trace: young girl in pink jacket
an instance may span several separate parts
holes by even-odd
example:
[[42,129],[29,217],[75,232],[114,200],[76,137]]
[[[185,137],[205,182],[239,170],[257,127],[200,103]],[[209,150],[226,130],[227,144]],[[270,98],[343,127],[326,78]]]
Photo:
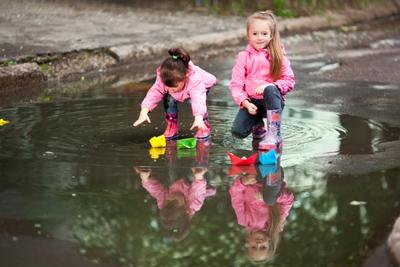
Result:
[[157,74],[156,81],[149,90],[141,105],[141,111],[139,117],[132,125],[135,127],[146,121],[151,123],[148,113],[157,106],[159,102],[163,101],[164,105],[166,123],[166,127],[164,134],[167,140],[176,139],[178,135],[178,114],[177,101],[182,102],[190,100],[191,104],[194,121],[190,129],[191,130],[197,127],[197,132],[195,136],[200,139],[209,137],[211,131],[211,127],[209,123],[206,102],[206,97],[210,88],[216,84],[216,77],[193,64],[187,51],[182,48],[173,48],[168,51],[170,56],[163,61],[161,65],[157,70]]
[[179,241],[183,239],[188,235],[190,228],[190,222],[195,213],[199,211],[203,205],[206,198],[216,195],[216,190],[213,188],[207,188],[207,182],[204,176],[208,170],[204,167],[196,167],[192,168],[193,175],[192,182],[189,183],[183,179],[180,179],[172,183],[168,188],[151,176],[151,170],[147,169],[135,168],[135,170],[140,176],[142,185],[157,202],[157,206],[160,210],[160,222],[162,227],[166,230],[171,230],[170,234],[175,238],[175,241]]
[[248,259],[255,263],[266,262],[272,260],[276,251],[279,241],[281,232],[283,231],[285,221],[293,205],[294,201],[293,193],[288,190],[283,179],[283,170],[280,166],[275,172],[269,173],[263,177],[261,181],[257,179],[257,175],[253,174],[240,174],[234,181],[229,190],[231,199],[231,203],[236,215],[238,224],[246,228],[247,232],[247,239],[246,243]]
[[[233,99],[240,109],[233,123],[231,131],[234,136],[240,138],[246,138],[251,132],[253,135],[253,139],[259,139],[258,149],[263,150],[275,149],[279,152],[282,146],[282,141],[280,131],[282,110],[284,106],[284,96],[294,88],[295,78],[288,59],[281,44],[276,18],[270,10],[263,12],[257,12],[247,18],[247,34],[248,44],[246,50],[239,53],[237,59],[235,66],[233,67],[230,88]],[[267,127],[265,131],[263,118],[267,117]]]

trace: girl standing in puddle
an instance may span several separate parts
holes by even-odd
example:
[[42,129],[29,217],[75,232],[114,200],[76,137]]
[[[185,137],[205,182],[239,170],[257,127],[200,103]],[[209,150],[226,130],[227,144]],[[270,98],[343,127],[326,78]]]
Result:
[[201,139],[208,138],[211,133],[211,127],[209,123],[206,102],[206,98],[211,87],[216,84],[216,77],[193,64],[187,51],[182,48],[173,48],[168,51],[170,56],[163,61],[161,65],[157,70],[157,77],[155,82],[149,90],[141,105],[141,109],[139,117],[132,125],[135,127],[146,121],[151,123],[148,113],[157,106],[159,102],[163,101],[165,114],[166,126],[164,134],[167,140],[172,140],[178,138],[178,109],[177,102],[182,102],[189,101],[191,105],[194,121],[190,129],[197,128],[196,138]]

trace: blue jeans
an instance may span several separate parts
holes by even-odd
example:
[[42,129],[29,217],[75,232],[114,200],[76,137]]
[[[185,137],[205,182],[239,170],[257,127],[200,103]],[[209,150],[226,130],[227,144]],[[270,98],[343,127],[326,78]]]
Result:
[[170,94],[166,94],[163,99],[163,104],[165,113],[170,114],[177,114],[178,112],[178,107],[177,102]]
[[245,138],[251,133],[254,126],[262,122],[266,115],[266,110],[274,110],[278,109],[283,110],[284,106],[284,101],[277,87],[273,85],[268,85],[264,90],[263,99],[251,99],[252,103],[257,106],[257,114],[251,115],[246,108],[241,108],[237,114],[234,120],[231,130],[232,135],[238,138]]
[[[178,112],[178,106],[177,102],[171,95],[167,93],[164,97],[163,100],[163,104],[165,113],[170,114],[177,114]],[[186,103],[191,104],[191,99],[187,99],[189,100],[185,101]],[[210,90],[207,90],[206,95],[208,96]]]

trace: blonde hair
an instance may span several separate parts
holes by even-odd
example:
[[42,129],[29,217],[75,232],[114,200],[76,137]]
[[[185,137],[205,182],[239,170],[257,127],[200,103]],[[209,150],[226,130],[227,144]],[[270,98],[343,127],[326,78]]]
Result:
[[251,15],[247,18],[247,22],[246,29],[248,35],[249,28],[252,21],[257,20],[263,20],[269,22],[271,34],[272,34],[272,38],[267,47],[269,51],[271,58],[271,65],[269,73],[274,80],[277,80],[280,76],[282,66],[283,58],[283,53],[281,45],[280,35],[277,26],[277,20],[275,16],[271,10],[267,10],[265,11],[257,12]]
[[248,251],[247,257],[252,263],[259,264],[268,262],[274,259],[274,258],[276,251],[280,238],[281,227],[282,221],[281,223],[280,209],[281,209],[279,205],[275,203],[271,206],[268,206],[270,210],[270,220],[266,229],[265,234],[269,239],[270,241],[270,245],[269,243],[268,249],[261,260],[253,258],[253,254]]

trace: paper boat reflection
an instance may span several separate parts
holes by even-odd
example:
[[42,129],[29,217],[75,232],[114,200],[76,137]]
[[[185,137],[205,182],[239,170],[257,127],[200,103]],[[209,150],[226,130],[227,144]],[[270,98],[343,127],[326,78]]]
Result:
[[257,175],[257,170],[255,166],[253,165],[244,165],[240,166],[236,165],[232,165],[229,171],[228,177],[229,176],[234,176],[244,174],[250,174]]
[[165,154],[166,150],[166,148],[155,147],[151,147],[153,148],[150,148],[149,153],[150,157],[155,160],[156,158],[157,160],[160,156]]

